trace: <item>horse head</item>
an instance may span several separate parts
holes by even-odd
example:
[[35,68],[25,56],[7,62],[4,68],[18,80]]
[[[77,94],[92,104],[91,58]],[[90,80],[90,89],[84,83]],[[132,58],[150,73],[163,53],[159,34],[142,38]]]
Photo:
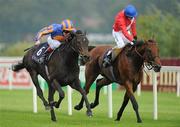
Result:
[[161,64],[159,54],[159,50],[158,45],[155,40],[148,40],[148,42],[147,40],[145,44],[144,42],[145,48],[144,54],[143,56],[146,64],[145,64],[148,69],[152,69],[156,72],[159,72],[161,68]]
[[77,32],[71,32],[69,38],[68,37],[68,42],[71,42],[71,47],[74,51],[80,55],[80,57],[86,61],[89,61],[90,55],[89,57],[88,46],[89,42],[88,38],[87,38],[85,33],[84,33],[80,30],[75,31]]

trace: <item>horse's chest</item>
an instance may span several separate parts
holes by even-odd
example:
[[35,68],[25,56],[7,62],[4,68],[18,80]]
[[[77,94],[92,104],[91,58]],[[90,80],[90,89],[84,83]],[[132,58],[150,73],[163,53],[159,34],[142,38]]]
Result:
[[74,82],[74,80],[78,78],[79,73],[78,72],[80,71],[76,70],[72,71],[68,71],[66,70],[65,72],[63,71],[56,76],[56,78],[60,81],[58,82],[65,83],[70,84],[70,83]]

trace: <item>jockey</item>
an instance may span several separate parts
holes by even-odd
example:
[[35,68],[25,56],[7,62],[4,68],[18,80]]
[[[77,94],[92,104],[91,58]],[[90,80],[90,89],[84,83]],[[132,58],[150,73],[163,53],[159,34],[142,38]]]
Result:
[[103,63],[103,67],[107,67],[107,66],[111,65],[111,62],[116,58],[112,58],[112,57],[116,57],[120,52],[121,51],[120,48],[123,48],[126,44],[131,43],[129,44],[133,45],[135,44],[137,39],[136,26],[136,18],[138,14],[135,7],[132,5],[127,5],[124,10],[122,10],[116,15],[115,20],[113,27],[112,34],[114,38],[117,45],[116,47],[112,48],[113,49],[109,51],[104,59]]
[[45,51],[42,56],[43,58],[42,64],[43,63],[47,55],[57,48],[63,43],[61,42],[64,42],[67,38],[69,34],[69,32],[73,31],[77,31],[76,30],[73,25],[73,22],[71,20],[67,19],[61,22],[61,24],[52,24],[49,26],[42,28],[37,34],[35,38],[35,45],[39,45],[40,43],[40,39],[45,35],[49,35],[47,39],[47,41],[48,45],[49,45]]

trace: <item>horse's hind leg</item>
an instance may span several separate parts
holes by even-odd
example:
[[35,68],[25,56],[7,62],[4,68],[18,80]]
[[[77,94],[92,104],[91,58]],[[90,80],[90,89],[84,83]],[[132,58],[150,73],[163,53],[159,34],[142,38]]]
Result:
[[132,82],[131,84],[128,80],[125,85],[126,91],[127,91],[127,95],[128,95],[131,102],[134,110],[136,114],[138,124],[139,123],[143,122],[142,121],[139,114],[138,108],[138,104],[134,96],[134,92],[137,87],[135,88],[131,88],[135,85],[132,85]]
[[49,105],[45,98],[44,99],[43,93],[39,85],[38,79],[37,75],[38,76],[37,72],[35,71],[29,71],[30,75],[35,86],[37,91],[37,94],[41,100],[42,100],[44,105],[46,109],[49,109]]
[[103,79],[98,79],[96,82],[96,93],[94,102],[90,104],[91,108],[95,108],[99,103],[99,97],[100,91],[102,87],[110,84],[111,82],[111,81],[105,78],[101,78]]

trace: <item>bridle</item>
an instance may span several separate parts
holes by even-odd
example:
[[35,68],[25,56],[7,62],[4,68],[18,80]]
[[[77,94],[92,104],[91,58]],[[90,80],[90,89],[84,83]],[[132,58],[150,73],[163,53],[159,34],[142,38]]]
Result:
[[[158,56],[153,56],[152,57],[152,53],[146,54],[148,53],[144,53],[142,56],[140,52],[138,52],[137,47],[136,45],[135,47],[135,51],[138,56],[145,62],[144,66],[149,70],[150,70],[157,66],[158,65],[154,62],[156,58],[161,58]],[[149,48],[145,50],[145,52],[150,51],[151,53],[151,51]],[[148,58],[150,59],[146,59],[147,57],[145,56],[150,55],[151,55],[151,57]],[[157,44],[155,43],[148,43],[151,44]]]
[[85,38],[85,36],[82,32],[82,34],[72,33],[71,34],[69,38],[71,39],[68,39],[68,43],[67,41],[68,44],[69,49],[70,48],[75,52],[81,55],[81,51],[80,53],[81,47],[79,43],[81,42],[78,42],[78,35],[81,39],[81,37],[84,38]]

